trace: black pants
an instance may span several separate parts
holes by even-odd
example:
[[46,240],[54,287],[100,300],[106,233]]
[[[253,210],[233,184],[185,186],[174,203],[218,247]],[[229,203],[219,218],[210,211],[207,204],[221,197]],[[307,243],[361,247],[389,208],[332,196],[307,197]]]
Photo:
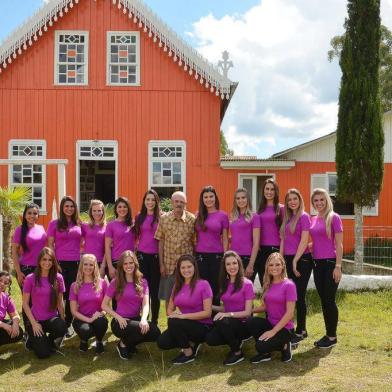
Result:
[[280,250],[280,245],[275,245],[277,246],[261,246],[259,251],[257,257],[255,265],[255,271],[257,272],[261,287],[263,287],[263,280],[265,269],[266,262],[268,258],[272,253],[281,251]]
[[105,334],[108,328],[108,321],[106,317],[99,317],[91,323],[85,322],[75,318],[72,324],[76,332],[82,341],[87,341],[91,338],[95,336],[97,341],[102,341]]
[[149,322],[149,330],[146,334],[142,334],[139,326],[140,318],[127,319],[127,325],[125,329],[121,329],[119,324],[117,320],[113,318],[111,322],[111,328],[113,333],[116,337],[120,338],[123,343],[128,347],[134,347],[140,343],[145,342],[152,342],[157,341],[161,333],[161,332],[157,325]]
[[[0,346],[8,344],[15,343],[19,341],[23,338],[23,331],[21,327],[19,327],[19,334],[13,338],[10,337],[10,336],[4,329],[0,328]],[[10,325],[12,325],[12,321],[10,320],[3,320],[2,323]]]
[[238,319],[229,317],[226,317],[222,319],[214,322],[213,329],[207,334],[206,339],[206,343],[211,346],[228,345],[232,352],[239,352],[242,340],[246,339],[250,337],[250,333],[247,326],[247,323]]
[[165,350],[176,348],[186,349],[191,347],[190,342],[197,343],[201,343],[205,341],[207,334],[212,328],[208,325],[195,320],[180,319],[174,318],[168,318],[168,329],[162,333],[157,342],[160,349]]
[[160,301],[158,296],[160,280],[160,275],[159,254],[147,254],[142,252],[138,252],[137,257],[139,262],[140,270],[143,274],[144,278],[147,280],[149,288],[151,319],[153,323],[157,324],[159,315]]
[[297,318],[297,322],[296,333],[300,334],[304,331],[306,331],[306,317],[307,313],[306,296],[306,291],[313,267],[313,262],[311,254],[307,253],[307,254],[302,255],[301,259],[297,262],[297,270],[300,274],[300,277],[295,276],[293,272],[293,267],[292,262],[294,258],[294,255],[290,256],[286,255],[285,258],[288,277],[293,280],[296,286],[297,292],[297,300],[296,304]]
[[336,337],[336,333],[338,321],[338,310],[336,302],[336,294],[338,285],[333,278],[333,272],[336,263],[336,259],[321,259],[317,260],[314,260],[315,264],[314,269],[314,280],[317,291],[320,296],[327,337]]
[[[20,264],[20,269],[22,273],[26,276],[34,272],[36,267],[35,266],[21,265]],[[22,317],[25,327],[29,321],[27,317],[24,312],[23,307],[22,310]],[[20,286],[20,288],[23,296],[23,286]],[[30,299],[30,308],[31,306],[31,297]]]
[[212,289],[213,293],[213,305],[220,305],[220,302],[218,290],[218,285],[220,266],[222,260],[223,254],[221,253],[197,253],[196,255],[200,277],[200,278],[208,281]]
[[[245,256],[241,255],[240,257],[241,257],[244,269],[244,272],[249,264],[250,260],[250,256]],[[253,275],[249,278],[252,282],[254,282],[256,274],[256,262],[254,266],[254,271]]]
[[64,297],[65,307],[65,320],[68,328],[71,325],[73,318],[70,308],[69,293],[71,284],[76,281],[76,278],[79,265],[79,260],[73,261],[58,261],[61,269],[61,273],[64,279],[65,289]]
[[292,333],[284,327],[279,331],[271,338],[266,341],[259,340],[259,338],[263,333],[272,329],[273,327],[270,322],[266,319],[257,317],[251,317],[247,323],[249,330],[251,334],[254,338],[256,343],[256,349],[258,352],[263,354],[270,353],[273,351],[281,351],[287,343],[291,342]]
[[64,336],[67,330],[67,326],[65,321],[59,317],[54,317],[54,318],[42,321],[38,321],[41,325],[44,332],[43,336],[35,336],[32,328],[30,323],[28,323],[26,328],[32,348],[37,357],[41,359],[49,357],[54,347],[53,343],[55,339]]

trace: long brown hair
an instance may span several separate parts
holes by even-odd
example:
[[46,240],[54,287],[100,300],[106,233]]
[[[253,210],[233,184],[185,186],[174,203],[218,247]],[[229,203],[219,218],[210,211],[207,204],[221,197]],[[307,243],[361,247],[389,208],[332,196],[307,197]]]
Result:
[[226,259],[230,257],[234,257],[238,263],[238,271],[234,283],[234,289],[232,293],[239,291],[242,287],[244,282],[244,270],[242,260],[238,253],[234,251],[230,250],[224,253],[220,266],[219,280],[220,296],[224,294],[227,290],[228,285],[230,281],[230,277],[227,272],[226,267]]
[[[281,239],[285,237],[285,230],[286,226],[289,222],[291,220],[289,229],[291,234],[295,234],[296,226],[304,211],[304,201],[302,196],[300,192],[294,188],[290,188],[285,196],[284,209],[284,214],[282,224],[280,230]],[[299,198],[299,206],[296,213],[294,214],[293,210],[288,206],[289,196],[293,194]]]
[[8,271],[2,270],[4,271],[0,271],[0,278],[3,277],[7,277],[8,279],[8,295],[11,296],[11,288],[12,280],[12,276]]
[[30,209],[36,209],[39,215],[39,206],[34,203],[30,203],[25,206],[22,217],[21,234],[20,240],[20,244],[24,252],[27,252],[29,249],[27,245],[26,240],[27,234],[29,230],[28,223],[26,218],[27,212]]
[[125,272],[123,268],[124,263],[127,258],[131,258],[135,266],[133,274],[133,284],[135,288],[136,292],[139,296],[143,296],[143,286],[142,281],[143,275],[140,270],[138,261],[136,255],[131,250],[125,250],[121,255],[117,264],[116,275],[116,295],[121,296],[124,290],[127,283],[126,276]]
[[269,178],[264,181],[263,188],[263,190],[261,200],[257,211],[259,215],[260,214],[266,209],[267,205],[267,199],[265,198],[264,191],[267,184],[272,184],[274,188],[275,193],[274,195],[273,204],[275,215],[275,222],[279,230],[281,223],[280,207],[279,200],[279,187],[277,182],[272,178]]
[[54,253],[52,249],[48,247],[44,247],[39,254],[38,258],[38,262],[34,272],[35,282],[36,286],[41,286],[42,271],[40,263],[42,259],[45,255],[49,256],[52,262],[52,265],[49,271],[48,276],[48,280],[51,288],[50,297],[50,309],[55,310],[58,305],[58,299],[59,289],[58,284],[57,275],[60,271],[60,268]]
[[197,280],[199,280],[199,273],[198,266],[196,260],[194,256],[189,254],[186,254],[179,257],[176,264],[175,275],[175,281],[173,291],[171,297],[174,301],[174,299],[185,283],[185,280],[181,273],[180,269],[182,262],[187,261],[191,262],[194,268],[194,274],[190,282],[191,293],[193,293]]
[[131,206],[129,200],[125,197],[120,196],[115,200],[114,209],[114,213],[116,218],[118,218],[117,207],[120,203],[124,203],[127,206],[128,210],[127,214],[125,217],[124,221],[128,227],[131,227],[133,223],[132,215],[132,211]]
[[250,222],[252,218],[252,204],[249,192],[246,188],[239,188],[235,191],[233,199],[233,205],[231,213],[231,220],[233,221],[237,220],[240,216],[240,210],[237,204],[236,198],[239,193],[245,193],[247,201],[247,206],[245,212],[244,217],[247,222]]
[[286,265],[285,261],[282,255],[278,252],[273,252],[268,258],[265,265],[265,270],[263,278],[263,297],[269,289],[272,283],[273,279],[272,275],[269,274],[268,269],[269,262],[275,259],[277,259],[281,262],[282,268],[281,278],[283,279],[287,278],[287,274]]
[[70,196],[64,196],[61,200],[59,210],[59,217],[57,221],[57,229],[60,231],[66,231],[68,228],[68,222],[63,210],[64,206],[66,202],[70,202],[73,203],[74,207],[74,212],[72,216],[71,217],[71,222],[75,225],[79,225],[79,213],[77,204],[74,199]]
[[145,203],[146,197],[150,194],[154,196],[155,201],[155,205],[153,213],[153,221],[151,222],[151,226],[153,226],[155,222],[158,223],[159,221],[161,212],[160,207],[160,200],[158,195],[156,191],[152,189],[150,189],[144,194],[142,204],[140,209],[140,213],[137,216],[135,222],[134,229],[137,237],[140,236],[141,230],[141,226],[146,218],[147,216],[147,206],[146,208]]
[[203,195],[206,193],[210,192],[214,194],[215,196],[215,207],[218,211],[220,206],[220,205],[218,196],[215,189],[212,185],[208,185],[203,188],[200,194],[199,199],[199,206],[198,213],[196,218],[195,225],[201,227],[202,231],[206,230],[205,222],[208,216],[208,212],[207,208],[204,203],[203,199]]

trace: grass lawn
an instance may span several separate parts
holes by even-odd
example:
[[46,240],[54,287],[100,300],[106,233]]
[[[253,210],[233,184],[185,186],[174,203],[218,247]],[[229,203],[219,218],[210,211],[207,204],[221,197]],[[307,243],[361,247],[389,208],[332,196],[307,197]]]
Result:
[[[271,362],[252,365],[247,360],[231,368],[221,365],[228,348],[212,348],[203,346],[196,361],[187,365],[173,367],[169,360],[177,354],[177,350],[161,353],[154,344],[139,345],[139,352],[129,361],[122,361],[115,350],[116,338],[109,333],[105,353],[96,358],[93,349],[84,354],[78,351],[79,338],[75,337],[66,341],[62,351],[63,355],[57,354],[46,360],[37,360],[31,352],[26,352],[22,344],[0,348],[0,391],[46,392],[91,391],[107,392],[118,391],[217,391],[369,391],[392,391],[392,291],[348,293],[339,292],[338,301],[340,316],[338,334],[339,344],[329,351],[313,348],[313,341],[323,335],[323,323],[317,294],[313,291],[308,293],[309,313],[308,331],[310,335],[294,353],[293,361],[287,364],[281,363],[279,354],[274,355]],[[248,341],[243,347],[247,358],[254,354],[253,341]],[[13,296],[20,306],[20,297],[14,281]],[[165,320],[161,317],[160,326],[164,328]]]

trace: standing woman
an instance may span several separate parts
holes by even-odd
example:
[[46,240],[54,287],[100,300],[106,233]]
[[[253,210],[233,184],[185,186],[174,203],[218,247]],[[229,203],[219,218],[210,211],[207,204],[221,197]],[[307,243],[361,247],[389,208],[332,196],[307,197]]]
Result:
[[107,266],[107,270],[109,279],[113,279],[115,276],[117,263],[122,253],[127,250],[134,251],[135,243],[134,232],[132,229],[133,223],[131,206],[128,199],[124,197],[119,197],[115,202],[114,209],[115,217],[116,219],[108,223],[106,227],[105,238],[105,258]]
[[260,222],[260,248],[256,262],[256,266],[261,286],[263,285],[263,278],[265,270],[266,261],[271,254],[280,250],[280,230],[283,214],[284,205],[279,204],[279,188],[277,182],[272,178],[265,180],[263,187],[263,193],[258,210]]
[[291,331],[294,326],[293,320],[295,304],[297,297],[295,284],[287,277],[285,262],[283,256],[279,253],[275,252],[270,255],[267,260],[263,282],[263,293],[262,298],[263,304],[253,310],[254,313],[266,312],[267,318],[252,317],[248,321],[248,327],[255,340],[256,344],[257,355],[251,358],[251,363],[257,363],[271,360],[271,351],[281,351],[281,359],[284,363],[292,360],[291,341]]
[[76,203],[71,196],[64,196],[60,203],[59,219],[50,222],[48,228],[48,246],[55,251],[55,255],[59,265],[61,273],[64,279],[65,289],[64,299],[65,301],[65,319],[68,328],[67,337],[73,336],[73,330],[71,326],[73,317],[70,309],[69,296],[70,286],[76,279],[80,258],[80,249],[82,234],[79,219],[79,211]]
[[228,248],[228,236],[229,222],[227,214],[223,211],[219,210],[219,200],[216,191],[213,186],[207,186],[202,189],[199,199],[199,209],[195,223],[195,228],[197,239],[195,248],[198,267],[200,273],[200,277],[208,281],[212,289],[214,297],[214,304],[219,305],[218,290],[218,283],[220,266],[223,254]]
[[[156,324],[150,323],[147,320],[149,312],[149,291],[147,282],[143,277],[140,271],[137,258],[133,252],[128,250],[122,253],[117,265],[116,276],[111,282],[102,303],[102,309],[113,317],[111,324],[111,328],[114,335],[121,339],[117,345],[117,350],[121,359],[128,360],[132,354],[136,352],[136,347],[139,343],[156,341],[160,334],[160,330]],[[110,301],[116,298],[117,304],[116,311],[110,306]]]
[[281,236],[281,243],[280,252],[285,258],[288,277],[293,280],[296,286],[298,299],[296,303],[297,317],[297,324],[294,337],[293,335],[292,343],[298,343],[302,340],[307,337],[306,322],[307,308],[305,299],[307,287],[313,266],[313,261],[308,247],[310,223],[310,216],[304,210],[304,202],[301,193],[296,189],[293,188],[288,190],[285,198],[284,215],[282,225],[280,230]]
[[[7,344],[15,343],[19,341],[23,338],[23,330],[19,327],[20,318],[15,306],[14,302],[8,293],[10,287],[12,282],[11,276],[8,272],[4,271],[0,271],[0,346]],[[5,318],[8,312],[10,319],[6,320]]]
[[26,326],[28,338],[25,346],[32,349],[38,358],[44,358],[49,357],[51,353],[60,347],[63,337],[67,330],[67,326],[64,320],[63,294],[65,289],[63,276],[59,272],[59,267],[52,248],[44,247],[39,255],[37,267],[34,272],[26,277],[23,287],[23,309],[29,321]]
[[104,313],[101,309],[101,305],[107,289],[107,281],[101,278],[97,261],[95,255],[91,254],[84,254],[81,259],[76,280],[71,286],[70,293],[70,300],[71,310],[74,317],[73,325],[74,329],[80,338],[80,344],[79,349],[84,352],[88,350],[88,340],[95,335],[96,341],[96,353],[99,354],[105,350],[102,341],[108,327],[108,322]]
[[172,364],[179,365],[194,361],[196,357],[201,344],[205,339],[212,326],[212,321],[211,317],[212,309],[212,300],[213,294],[210,286],[208,282],[199,278],[198,267],[196,260],[192,255],[183,255],[178,259],[175,271],[175,282],[172,294],[169,303],[167,311],[168,317],[168,328],[158,339],[158,345],[160,349],[165,350],[176,348],[181,348],[180,354],[172,360]]
[[148,283],[150,296],[151,322],[157,325],[160,305],[160,301],[158,297],[160,278],[159,249],[159,241],[154,238],[160,218],[161,213],[159,196],[154,190],[150,189],[144,195],[140,213],[136,216],[134,229],[137,241],[137,256],[142,274]]
[[312,205],[317,212],[317,216],[312,217],[310,229],[310,234],[312,238],[314,264],[314,279],[317,291],[320,296],[326,330],[326,335],[314,343],[318,348],[328,348],[336,345],[337,339],[338,309],[336,303],[336,294],[338,286],[342,276],[343,236],[343,231],[342,222],[340,216],[333,211],[333,206],[332,201],[326,190],[317,187],[313,192],[311,198]]
[[233,365],[243,360],[244,358],[241,348],[243,340],[250,337],[250,333],[247,327],[246,320],[252,315],[253,300],[255,297],[252,281],[244,277],[244,270],[240,256],[235,251],[226,251],[222,261],[219,280],[220,296],[223,306],[213,306],[213,310],[218,312],[214,318],[214,326],[211,332],[209,332],[206,338],[207,344],[214,346],[227,344],[231,349],[224,361],[224,365]]
[[241,256],[243,267],[245,270],[245,276],[254,281],[255,276],[254,269],[255,263],[259,249],[260,237],[260,220],[257,214],[252,213],[252,207],[250,197],[248,191],[244,188],[240,188],[235,191],[234,195],[233,206],[230,218],[230,234],[231,242],[230,249],[236,252]]
[[106,264],[105,261],[105,235],[106,225],[104,204],[99,200],[93,199],[95,200],[91,200],[88,212],[89,222],[81,224],[82,237],[84,241],[84,254],[92,254],[96,257],[101,274],[104,277]]

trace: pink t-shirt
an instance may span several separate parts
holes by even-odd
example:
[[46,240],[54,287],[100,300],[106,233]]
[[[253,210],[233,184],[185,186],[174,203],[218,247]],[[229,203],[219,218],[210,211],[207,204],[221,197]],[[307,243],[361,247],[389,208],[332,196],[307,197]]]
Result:
[[113,279],[110,283],[105,295],[111,298],[115,298],[117,302],[117,306],[116,313],[125,318],[132,318],[139,317],[141,311],[143,299],[144,295],[149,295],[149,290],[147,281],[144,279],[142,279],[143,292],[142,295],[138,295],[133,282],[128,282],[125,286],[123,293],[120,295],[116,294],[116,279]]
[[[23,293],[29,293],[31,297],[31,310],[35,319],[38,321],[44,321],[52,318],[58,316],[57,309],[52,310],[50,304],[50,299],[51,287],[49,282],[48,277],[40,277],[40,284],[36,286],[35,277],[33,273],[27,276],[24,281],[23,288]],[[62,275],[58,273],[57,275],[58,289],[58,293],[64,293],[65,291],[64,281]]]
[[[267,320],[274,326],[280,321],[286,312],[287,302],[291,301],[296,303],[297,299],[297,293],[295,284],[291,280],[286,278],[282,282],[271,285],[264,297],[264,302],[266,306]],[[290,330],[294,328],[294,324],[292,320],[291,320],[286,324],[285,328]]]
[[92,254],[96,256],[98,263],[101,263],[103,259],[105,250],[105,233],[106,225],[101,226],[99,225],[95,225],[92,227],[87,223],[82,223],[81,227],[82,235],[84,242],[84,254]]
[[[173,301],[174,305],[184,314],[192,313],[196,313],[204,310],[203,302],[205,299],[212,298],[213,296],[212,290],[208,282],[208,281],[199,279],[196,283],[193,292],[192,292],[189,284],[184,284],[180,291],[178,292]],[[201,323],[206,324],[212,324],[212,320],[210,316],[209,318],[198,320],[194,320]]]
[[79,307],[78,310],[81,314],[87,317],[92,317],[93,314],[101,311],[101,305],[107,289],[108,285],[107,281],[104,279],[100,279],[101,289],[97,292],[94,287],[92,283],[86,283],[82,284],[77,293],[75,293],[76,282],[72,283],[70,288],[69,301],[76,301]]
[[[276,217],[275,213],[274,206],[267,206],[263,212],[259,214],[260,222],[260,246],[274,246],[278,248],[280,247],[280,238],[279,227],[275,221]],[[280,204],[280,214],[283,218],[283,212],[284,206]]]
[[134,232],[131,227],[127,226],[125,222],[115,220],[108,223],[106,227],[105,238],[112,238],[112,247],[111,254],[112,260],[119,260],[120,256],[125,250],[129,250],[134,251],[135,243],[135,239]]
[[208,214],[205,224],[206,228],[204,232],[199,225],[196,225],[197,239],[195,250],[200,253],[222,253],[224,250],[221,236],[224,229],[229,229],[229,222],[227,214],[224,212],[219,210]]
[[[294,233],[291,233],[290,228],[290,224],[293,218],[293,217],[289,220],[285,227],[284,246],[284,255],[295,255],[301,240],[302,232],[307,230],[309,233],[310,225],[310,216],[305,212],[303,212],[296,225]],[[303,254],[309,253],[309,249],[307,246]]]
[[260,228],[260,220],[258,214],[253,214],[249,222],[246,220],[243,214],[241,214],[238,219],[230,222],[231,244],[230,249],[236,251],[239,255],[244,256],[250,256],[252,251],[253,243],[253,229]]
[[158,225],[157,221],[152,224],[154,217],[153,215],[147,215],[144,220],[140,228],[140,233],[138,245],[138,251],[148,254],[158,254],[159,250],[159,241],[154,238],[155,233]]
[[[227,289],[220,298],[223,303],[225,312],[239,312],[245,310],[245,305],[247,300],[254,300],[255,296],[253,288],[253,283],[248,279],[244,277],[243,285],[238,291],[234,292],[234,284],[231,282],[229,282]],[[245,321],[245,318],[241,319]]]
[[9,294],[4,292],[0,292],[0,321],[3,321],[6,317],[7,313],[9,315],[15,312],[16,308],[14,303]]
[[[32,266],[36,266],[38,262],[38,257],[40,252],[42,248],[46,246],[47,236],[44,227],[36,224],[28,230],[26,237],[26,243],[29,250],[25,251],[20,247],[22,253],[19,258],[19,262],[21,265]],[[15,230],[12,242],[16,244],[21,244],[21,231],[22,227],[18,226]]]
[[80,261],[80,251],[81,235],[82,235],[80,226],[70,223],[67,229],[61,231],[57,229],[57,220],[52,220],[49,224],[47,233],[48,237],[53,237],[54,239],[55,254],[58,261]]
[[331,223],[331,238],[327,238],[326,225],[324,218],[316,216],[312,217],[311,222],[310,230],[310,234],[312,238],[313,246],[313,259],[319,259],[336,258],[335,234],[343,232],[343,228],[341,219],[338,214],[334,213]]

